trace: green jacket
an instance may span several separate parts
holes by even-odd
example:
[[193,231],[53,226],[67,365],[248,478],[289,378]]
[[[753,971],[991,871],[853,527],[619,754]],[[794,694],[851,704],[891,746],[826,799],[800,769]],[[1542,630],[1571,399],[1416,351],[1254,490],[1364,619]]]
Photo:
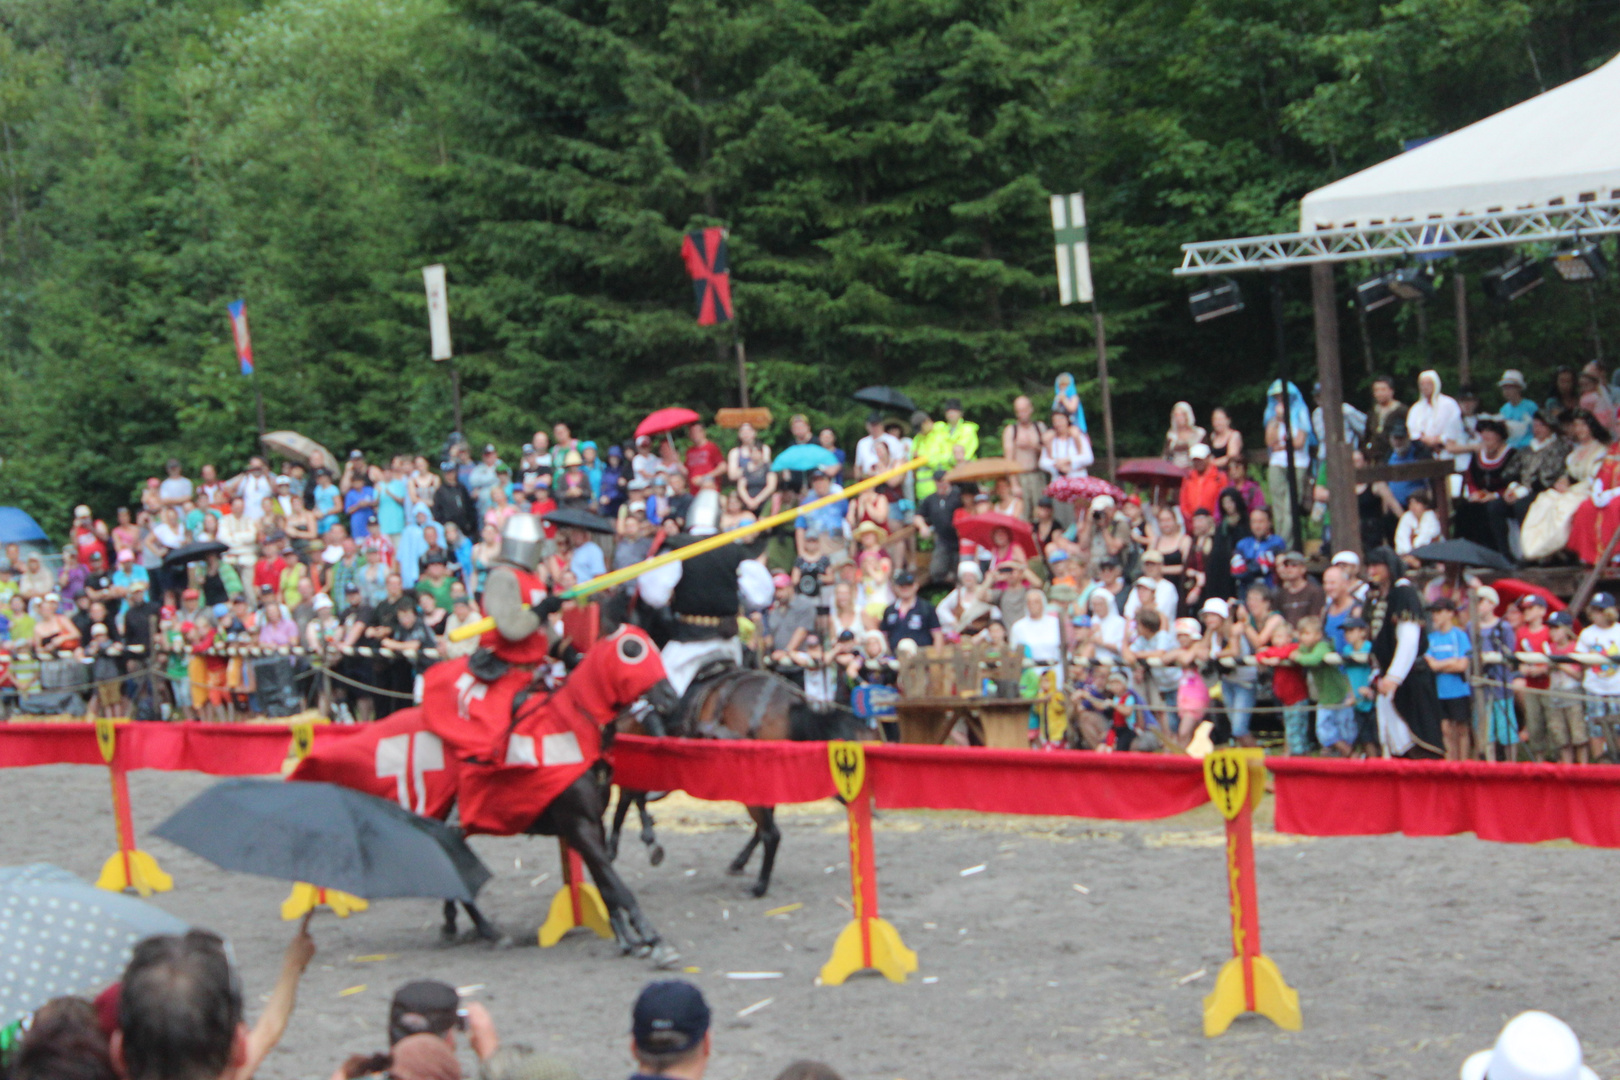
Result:
[[1303,648],[1297,649],[1291,658],[1293,662],[1307,669],[1307,676],[1311,698],[1316,704],[1331,708],[1353,705],[1349,681],[1339,667],[1325,664],[1323,659],[1334,650],[1330,642],[1324,639],[1308,650]]
[[961,422],[954,433],[949,432],[944,421],[935,421],[927,432],[915,438],[913,445],[913,456],[925,457],[929,463],[919,470],[915,487],[918,501],[935,491],[937,486],[932,475],[935,470],[949,470],[957,464],[954,448],[959,445],[963,448],[964,460],[973,460],[976,456],[979,444],[977,425],[966,421]]

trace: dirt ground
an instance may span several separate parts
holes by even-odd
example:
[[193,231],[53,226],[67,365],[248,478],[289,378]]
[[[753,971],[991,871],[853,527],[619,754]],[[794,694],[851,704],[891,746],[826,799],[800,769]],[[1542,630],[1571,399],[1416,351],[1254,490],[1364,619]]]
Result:
[[[1308,840],[1262,831],[1257,854],[1264,947],[1302,997],[1305,1030],[1286,1034],[1260,1018],[1244,1018],[1218,1040],[1201,1036],[1200,1003],[1230,947],[1219,823],[1211,809],[1152,824],[914,812],[883,813],[876,836],[882,909],[919,956],[921,970],[902,986],[868,974],[835,989],[815,979],[849,913],[844,817],[834,803],[782,809],[784,842],[771,895],[756,901],[723,868],[746,837],[740,807],[673,798],[655,808],[669,858],[655,870],[631,834],[620,860],[650,917],[678,946],[715,1011],[713,1080],[770,1080],[793,1058],[822,1058],[851,1080],[1119,1077],[1453,1077],[1466,1054],[1488,1045],[1505,1019],[1527,1007],[1545,1008],[1572,1022],[1600,1076],[1620,1074],[1613,953],[1620,927],[1608,918],[1620,854],[1565,845],[1514,847],[1472,840],[1387,837]],[[548,951],[533,943],[559,875],[554,841],[477,838],[473,844],[496,874],[481,901],[521,945],[501,952],[478,944],[440,945],[436,903],[388,900],[344,921],[325,914],[314,925],[320,952],[306,977],[290,1032],[260,1074],[270,1080],[326,1076],[347,1053],[380,1049],[391,989],[412,978],[435,977],[465,987],[492,1010],[504,1038],[568,1057],[587,1080],[613,1080],[631,1072],[626,1045],[630,1002],[653,971],[580,931]],[[212,781],[203,775],[141,772],[130,780],[141,843],[177,881],[160,906],[232,939],[254,1012],[273,980],[290,926],[277,919],[285,884],[222,871],[144,832]],[[105,774],[99,768],[56,766],[6,771],[0,864],[48,860],[92,879],[115,842]],[[774,980],[733,980],[727,972],[780,972]]]

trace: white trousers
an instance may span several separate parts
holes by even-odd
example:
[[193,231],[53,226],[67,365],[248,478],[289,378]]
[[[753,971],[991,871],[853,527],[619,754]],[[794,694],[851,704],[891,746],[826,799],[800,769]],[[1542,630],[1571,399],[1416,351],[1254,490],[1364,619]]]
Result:
[[737,636],[693,642],[670,641],[664,647],[661,654],[667,678],[676,694],[683,695],[697,672],[703,665],[713,659],[721,657],[729,658],[740,667],[743,661],[741,641]]

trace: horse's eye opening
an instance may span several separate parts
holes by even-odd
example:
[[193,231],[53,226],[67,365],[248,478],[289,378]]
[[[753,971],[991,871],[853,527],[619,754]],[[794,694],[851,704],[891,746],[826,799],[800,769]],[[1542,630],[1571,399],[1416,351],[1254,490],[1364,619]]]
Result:
[[618,657],[627,664],[636,664],[644,660],[648,654],[648,650],[644,641],[637,636],[626,634],[619,641],[617,645]]

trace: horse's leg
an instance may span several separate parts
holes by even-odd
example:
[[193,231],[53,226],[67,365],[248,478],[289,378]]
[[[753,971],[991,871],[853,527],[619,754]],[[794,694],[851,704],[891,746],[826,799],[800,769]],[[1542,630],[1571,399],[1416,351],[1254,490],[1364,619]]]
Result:
[[[492,922],[485,917],[473,902],[461,902],[473,924],[478,939],[504,947],[511,947],[512,940]],[[448,905],[453,908],[453,904]]]
[[641,823],[640,838],[648,850],[649,861],[654,867],[659,866],[664,860],[666,853],[658,841],[654,830],[655,820],[647,807],[647,793],[638,793],[637,806]]
[[641,910],[634,895],[617,874],[607,854],[606,836],[602,821],[606,798],[605,789],[598,788],[591,774],[587,773],[576,781],[546,809],[536,827],[545,821],[548,831],[560,836],[582,857],[609,911],[611,923],[621,946],[652,958],[658,967],[670,967],[679,962],[679,953],[663,940]]
[[454,941],[457,936],[457,911],[456,902],[452,900],[445,900],[443,907],[443,924],[441,928],[441,939],[445,941]]
[[751,890],[754,897],[763,897],[768,890],[781,835],[774,821],[774,807],[748,807],[748,813],[756,824],[756,838],[763,839],[763,852],[761,870],[756,883]]
[[[627,789],[621,786],[619,792],[611,829],[607,839],[607,852],[610,860],[616,861],[618,855],[621,833],[630,805],[633,800],[631,792]],[[643,807],[642,814],[646,815]]]
[[762,838],[760,831],[757,827],[741,851],[728,866],[728,873],[732,875],[740,875],[745,872],[747,864],[753,853],[760,843]]

